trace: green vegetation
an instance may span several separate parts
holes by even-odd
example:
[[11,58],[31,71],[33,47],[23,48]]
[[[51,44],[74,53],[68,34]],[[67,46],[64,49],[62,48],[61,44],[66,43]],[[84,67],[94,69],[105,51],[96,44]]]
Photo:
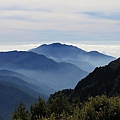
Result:
[[15,111],[12,115],[12,120],[30,120],[30,114],[28,110],[26,110],[25,105],[22,101],[21,101],[19,105]]
[[24,103],[21,101],[19,105],[12,115],[12,120],[120,120],[120,96],[108,97],[105,95],[93,97],[89,97],[87,101],[81,103],[78,99],[74,100],[73,99],[71,103],[68,99],[68,97],[61,93],[58,94],[57,93],[55,97],[51,96],[47,102],[45,102],[42,98],[38,98],[38,101],[34,103],[30,106],[30,110],[26,110]]

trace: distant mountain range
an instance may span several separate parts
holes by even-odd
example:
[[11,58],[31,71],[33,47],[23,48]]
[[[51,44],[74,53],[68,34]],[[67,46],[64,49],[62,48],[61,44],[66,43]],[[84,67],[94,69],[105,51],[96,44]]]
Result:
[[[23,75],[12,71],[7,70],[3,69],[5,70],[0,70],[0,116],[7,120],[9,120],[11,116],[11,114],[15,108],[16,108],[20,101],[22,99],[27,106],[28,108],[31,103],[32,103],[40,96],[46,100],[47,100],[50,93],[53,93],[52,89],[49,88],[45,85],[38,86],[31,83],[34,82],[34,78],[33,80]],[[2,118],[0,119],[2,120]]]
[[36,99],[30,95],[24,92],[23,91],[23,90],[18,89],[16,85],[16,87],[11,86],[6,82],[7,83],[3,82],[0,81],[0,114],[1,120],[3,119],[1,118],[5,118],[2,120],[10,120],[12,111],[14,111],[14,110],[20,102],[21,100],[22,99],[24,103],[25,103],[27,108],[28,108],[30,104],[34,102]]
[[7,120],[9,120],[11,112],[13,111],[20,101],[22,99],[27,106],[31,104],[32,102],[36,100],[36,98],[40,96],[41,97],[47,100],[49,95],[54,92],[58,90],[61,90],[67,88],[74,88],[74,87],[80,79],[85,77],[88,73],[87,72],[82,70],[76,66],[72,64],[63,62],[61,63],[56,62],[53,60],[48,58],[43,55],[41,55],[31,52],[19,51],[13,51],[9,52],[0,52],[0,96],[0,119],[4,118]]
[[42,54],[58,62],[66,62],[71,63],[88,72],[91,72],[96,67],[105,65],[109,63],[111,61],[116,59],[114,57],[103,54],[96,51],[92,51],[88,52],[79,48],[75,46],[69,45],[58,43],[54,43],[52,44],[48,44],[50,45],[44,44],[36,48],[30,50],[30,51],[40,54]]
[[2,69],[6,69],[14,71],[16,71],[25,75],[31,78],[33,78],[37,80],[38,81],[34,81],[39,85],[42,85],[39,83],[43,83],[48,86],[51,87],[56,90],[60,90],[66,88],[72,88],[75,86],[79,79],[83,78],[84,77],[88,74],[87,72],[82,70],[76,66],[72,64],[63,62],[61,63],[56,62],[53,60],[48,58],[43,55],[41,55],[31,52],[26,52],[21,51],[21,52],[16,51],[13,51],[9,52],[0,52],[0,68]]
[[[45,99],[47,99],[49,95],[55,91],[56,90],[52,90],[54,89],[48,87],[48,86],[41,83],[40,84],[42,85],[37,85],[37,84],[36,80],[34,79],[29,78],[26,76],[22,74],[8,70],[3,69],[1,70],[0,71],[0,82],[13,87],[19,88],[19,89],[36,98],[38,98],[38,96],[40,96]],[[36,84],[34,83],[36,82]]]

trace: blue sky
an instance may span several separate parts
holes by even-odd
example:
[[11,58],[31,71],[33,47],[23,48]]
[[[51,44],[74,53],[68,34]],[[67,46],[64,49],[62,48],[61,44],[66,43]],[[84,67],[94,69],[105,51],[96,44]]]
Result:
[[[89,45],[84,49],[91,49],[89,50],[96,49],[92,45],[96,45],[97,50],[98,48],[97,44],[101,46],[101,52],[106,51],[107,54],[111,54],[115,56],[120,56],[117,52],[119,50],[120,40],[120,0],[19,0],[21,1],[13,0],[0,0],[0,51],[5,50],[20,49],[21,44],[23,46],[21,49],[25,50],[43,43],[61,42],[63,43],[74,44],[81,47],[81,45],[83,46]],[[103,49],[108,45],[113,46],[109,51]],[[113,50],[116,52],[111,53]],[[114,48],[118,48],[114,50]]]

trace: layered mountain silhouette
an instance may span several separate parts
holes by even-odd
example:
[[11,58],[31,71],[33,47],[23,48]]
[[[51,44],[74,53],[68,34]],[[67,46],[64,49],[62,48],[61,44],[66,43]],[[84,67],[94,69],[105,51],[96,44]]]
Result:
[[[12,71],[4,69],[3,69],[1,70],[0,71],[0,80],[2,80],[2,82],[7,82],[10,86],[10,84],[14,86],[19,86],[20,89],[24,91],[25,88],[25,92],[31,93],[32,93],[34,97],[36,97],[40,96],[45,99],[47,99],[49,95],[55,91],[55,90],[49,87],[41,82],[41,84],[39,81],[39,86],[37,80],[35,79],[30,78],[26,76],[23,74],[22,74]],[[32,91],[30,92],[29,89],[32,89]],[[33,92],[35,91],[38,93]]]
[[26,105],[27,109],[28,108],[30,104],[34,102],[36,99],[30,95],[17,88],[17,86],[15,87],[12,86],[7,83],[7,84],[1,81],[0,82],[0,119],[3,120],[1,119],[6,120],[10,120],[12,112],[13,112],[20,102],[21,100],[22,98],[22,100]]
[[88,73],[82,70],[76,66],[72,64],[63,62],[61,63],[55,62],[54,60],[50,59],[49,59],[43,55],[41,55],[31,52],[16,51],[13,51],[9,52],[0,52],[0,65],[1,69],[7,69],[11,70],[16,71],[25,75],[31,78],[32,78],[36,79],[37,85],[41,85],[41,82],[51,87],[56,90],[60,90],[66,88],[72,88],[75,86],[79,79],[85,77]]
[[71,93],[70,98],[72,98],[72,99],[76,97],[78,97],[82,100],[86,100],[89,96],[93,96],[105,94],[108,96],[120,95],[120,58],[116,60],[111,62],[107,65],[103,67],[98,67],[91,73],[85,78],[80,81],[79,82],[72,92]]
[[29,105],[35,101],[39,96],[46,100],[48,99],[48,96],[54,91],[50,92],[49,90],[53,90],[44,85],[44,84],[40,86],[35,85],[30,82],[33,80],[23,75],[12,71],[7,70],[3,69],[5,70],[0,70],[0,118],[1,116],[0,120],[2,120],[2,118],[7,119],[5,120],[10,120],[11,115],[14,110],[17,106],[19,104],[20,100],[23,100],[25,104],[29,107]]
[[40,87],[40,84],[39,87],[36,83],[36,85],[34,84],[35,80],[36,79],[31,79],[25,76],[26,75],[19,74],[19,73],[7,70],[3,69],[5,70],[0,70],[0,82],[6,85],[18,88],[19,89],[26,93],[31,95],[32,96],[36,98],[38,98],[38,96],[40,96],[45,99],[47,99],[49,95],[53,92],[54,92],[54,89],[53,91],[51,87],[51,89],[45,85],[43,84],[42,83]]
[[75,46],[69,45],[58,43],[54,43],[52,44],[48,44],[50,45],[44,44],[36,48],[29,50],[35,52],[35,53],[42,54],[48,57],[49,58],[51,58],[56,61],[61,62],[66,62],[71,63],[78,66],[80,68],[84,70],[89,72],[93,70],[94,68],[98,66],[102,66],[107,64],[111,61],[116,59],[115,58],[98,52],[96,51],[92,51],[88,52],[79,48]]
[[49,59],[43,55],[41,55],[31,52],[19,51],[11,51],[9,52],[0,52],[0,96],[0,119],[5,118],[3,119],[9,120],[10,119],[11,113],[16,107],[20,101],[22,99],[24,103],[28,106],[40,96],[46,100],[47,100],[49,95],[54,92],[65,88],[72,88],[76,85],[80,78],[81,78],[85,77],[88,73],[82,70],[76,66],[72,64],[64,62],[60,63],[53,61],[55,60]]

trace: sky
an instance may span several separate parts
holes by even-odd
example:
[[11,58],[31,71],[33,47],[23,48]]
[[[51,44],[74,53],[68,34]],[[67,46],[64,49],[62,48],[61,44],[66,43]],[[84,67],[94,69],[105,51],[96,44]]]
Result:
[[5,51],[17,49],[18,50],[27,50],[31,48],[36,47],[42,44],[47,43],[59,42],[64,43],[75,45],[84,49],[88,51],[93,50],[97,50],[103,53],[117,57],[120,56],[119,49],[120,51],[120,0],[0,0],[0,51]]

